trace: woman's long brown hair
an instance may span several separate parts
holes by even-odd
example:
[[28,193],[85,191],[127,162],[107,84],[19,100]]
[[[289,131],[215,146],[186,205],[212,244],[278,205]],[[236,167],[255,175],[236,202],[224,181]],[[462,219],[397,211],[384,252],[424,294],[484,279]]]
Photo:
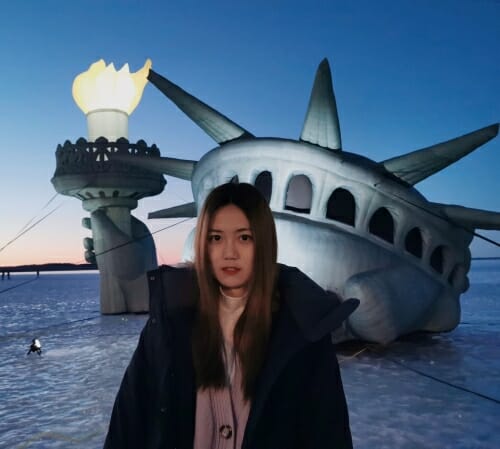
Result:
[[255,252],[254,257],[253,276],[250,282],[246,307],[235,326],[234,335],[234,349],[239,359],[242,371],[242,388],[246,399],[252,398],[254,392],[255,382],[263,364],[271,327],[273,294],[277,272],[277,242],[274,220],[267,202],[256,188],[250,184],[233,182],[216,187],[207,197],[198,220],[195,241],[195,267],[198,279],[200,296],[198,306],[198,313],[192,339],[193,359],[198,388],[214,387],[219,388],[226,386],[226,372],[222,355],[223,342],[222,331],[219,322],[218,309],[220,293],[219,285],[212,272],[208,255],[208,230],[215,213],[220,208],[230,204],[234,205],[241,209],[249,221],[253,236]]

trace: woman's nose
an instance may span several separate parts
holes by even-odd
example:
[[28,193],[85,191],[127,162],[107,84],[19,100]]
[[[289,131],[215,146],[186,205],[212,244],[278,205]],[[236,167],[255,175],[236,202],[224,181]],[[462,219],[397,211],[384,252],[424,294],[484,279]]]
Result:
[[237,258],[238,255],[236,246],[230,239],[226,240],[224,246],[223,255],[225,259],[233,259]]

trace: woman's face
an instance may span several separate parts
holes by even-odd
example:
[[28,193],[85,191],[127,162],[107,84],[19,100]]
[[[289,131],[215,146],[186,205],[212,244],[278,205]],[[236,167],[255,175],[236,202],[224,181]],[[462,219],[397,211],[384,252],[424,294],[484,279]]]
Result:
[[231,204],[218,209],[215,213],[208,229],[208,254],[213,274],[222,287],[225,294],[236,297],[244,295],[248,290],[249,283],[252,279],[255,248],[253,236],[248,219],[240,208]]

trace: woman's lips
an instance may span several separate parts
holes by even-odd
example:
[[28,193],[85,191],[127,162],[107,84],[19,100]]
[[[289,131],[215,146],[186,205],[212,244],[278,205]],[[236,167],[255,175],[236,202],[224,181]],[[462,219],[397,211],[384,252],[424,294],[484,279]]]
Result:
[[240,270],[240,268],[234,267],[226,267],[222,268],[222,270],[225,274],[232,275],[233,275],[237,274]]

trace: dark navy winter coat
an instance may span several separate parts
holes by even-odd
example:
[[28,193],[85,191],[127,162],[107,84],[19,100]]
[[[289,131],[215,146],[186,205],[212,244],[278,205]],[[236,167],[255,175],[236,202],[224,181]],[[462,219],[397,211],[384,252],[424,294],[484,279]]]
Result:
[[[336,357],[330,334],[357,306],[358,300],[348,300],[341,304],[297,269],[280,265],[278,285],[280,306],[274,317],[267,356],[257,383],[243,442],[243,449],[337,449],[352,448],[347,407]],[[197,295],[197,285],[194,271],[189,268],[176,268],[164,266],[150,273],[150,317],[141,334],[138,346],[126,371],[115,402],[104,449],[192,449],[195,423],[196,391],[191,354],[191,332]]]

